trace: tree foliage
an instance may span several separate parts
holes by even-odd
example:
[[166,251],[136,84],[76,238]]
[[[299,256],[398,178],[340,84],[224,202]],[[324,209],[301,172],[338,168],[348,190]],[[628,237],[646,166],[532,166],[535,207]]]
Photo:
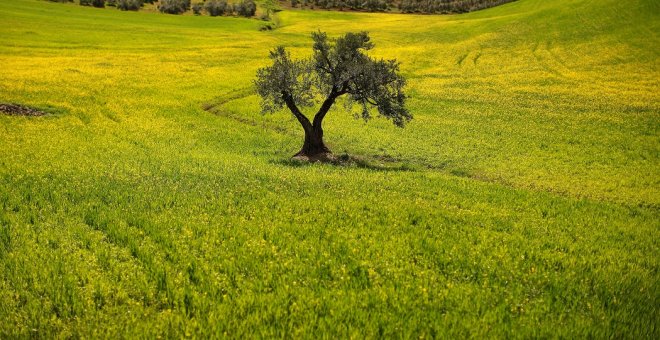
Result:
[[190,0],[160,0],[160,3],[158,7],[159,11],[163,13],[172,14],[181,14],[185,12],[190,8],[191,4]]
[[211,16],[233,15],[237,15],[247,17],[251,17],[255,15],[256,9],[256,3],[252,0],[244,0],[231,4],[224,0],[207,0],[204,4],[204,10]]
[[115,5],[118,9],[126,11],[129,10],[135,11],[139,10],[142,6],[144,2],[143,0],[116,0]]
[[105,7],[105,0],[80,0],[79,3],[82,6],[91,6],[99,8],[101,8]]
[[[326,9],[351,10],[373,12],[383,12],[392,10],[404,13],[424,13],[428,14],[441,13],[461,13],[484,9],[511,2],[516,0],[290,0],[291,7],[302,7]],[[181,14],[191,9],[197,15],[201,15],[203,8],[210,16],[235,15],[247,17],[252,17],[256,14],[257,6],[254,0],[229,1],[225,0],[203,0],[192,7],[191,0],[159,0],[158,8],[162,13],[175,14]],[[79,4],[85,6],[103,7],[108,6],[124,10],[139,10],[144,3],[152,4],[158,0],[78,0]],[[263,9],[262,19],[269,20],[272,14],[279,11],[279,2],[275,0],[265,0],[260,3]],[[75,0],[47,0],[53,2],[72,2]]]
[[242,0],[241,2],[237,3],[234,4],[234,11],[237,15],[245,17],[251,17],[255,15],[257,8],[255,1],[251,0]]
[[300,2],[301,7],[329,9],[347,9],[372,12],[380,12],[395,9],[405,13],[425,13],[429,14],[436,13],[463,13],[492,7],[506,3],[511,2],[516,0],[299,0],[295,0],[296,5]]
[[201,13],[204,7],[204,4],[202,3],[195,3],[191,5],[191,8],[195,16],[196,15],[201,15]]

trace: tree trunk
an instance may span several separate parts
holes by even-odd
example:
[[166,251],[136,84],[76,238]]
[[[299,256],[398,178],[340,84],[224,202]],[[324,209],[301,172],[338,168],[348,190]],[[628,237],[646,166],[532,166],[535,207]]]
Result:
[[313,123],[308,120],[297,107],[293,99],[293,97],[285,92],[282,93],[283,97],[282,97],[288,107],[300,123],[305,131],[305,138],[304,143],[301,149],[294,157],[304,156],[310,159],[319,159],[319,156],[324,155],[331,154],[331,152],[324,143],[323,136],[322,121],[337,97],[343,93],[339,92],[335,87],[332,91],[323,103],[314,118]]
[[323,138],[323,132],[321,128],[313,127],[314,128],[305,131],[305,136],[304,143],[301,149],[294,157],[303,156],[310,158],[314,158],[319,155],[331,153],[331,152],[324,143]]

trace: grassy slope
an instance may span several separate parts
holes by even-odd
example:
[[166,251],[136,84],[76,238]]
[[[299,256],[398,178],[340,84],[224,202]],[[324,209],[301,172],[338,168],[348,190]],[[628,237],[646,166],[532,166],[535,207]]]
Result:
[[[658,3],[653,1],[522,1],[485,11],[459,16],[425,16],[294,11],[280,13],[283,27],[273,32],[258,33],[259,21],[234,18],[179,17],[148,13],[129,13],[26,0],[0,0],[0,65],[0,100],[48,107],[58,115],[33,119],[0,116],[0,335],[156,335],[210,334],[313,335],[320,331],[344,335],[468,335],[478,336],[637,335],[657,338],[659,212]],[[327,138],[334,151],[398,158],[403,171],[323,166],[294,166],[283,161],[299,147],[301,132],[287,113],[261,117],[249,83],[271,47],[283,43],[299,55],[309,53],[309,32],[320,28],[335,35],[348,30],[369,30],[377,46],[374,55],[400,59],[410,83],[410,106],[417,119],[402,131],[377,118],[367,125],[338,110],[328,117]],[[202,103],[223,103],[217,116],[202,111]]]

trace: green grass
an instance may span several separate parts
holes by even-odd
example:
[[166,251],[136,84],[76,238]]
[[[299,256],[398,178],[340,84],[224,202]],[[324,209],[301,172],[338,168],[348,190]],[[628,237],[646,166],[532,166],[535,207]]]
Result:
[[[482,337],[659,338],[660,140],[659,6],[657,1],[524,0],[467,15],[429,16],[303,11],[280,12],[281,28],[259,33],[259,20],[136,13],[32,0],[0,0],[0,102],[15,102],[46,108],[52,115],[36,118],[0,116],[0,337],[338,337]],[[309,32],[319,29],[337,35],[347,31],[369,30],[376,45],[373,55],[399,59],[409,83],[410,109],[416,118],[403,130],[380,118],[366,124],[337,108],[327,117],[326,140],[334,152],[361,156],[366,162],[354,166],[304,165],[287,160],[302,144],[302,131],[287,112],[261,117],[252,84],[256,69],[268,63],[268,50],[283,43],[298,57],[310,52]],[[204,111],[204,105],[217,105],[215,113]]]

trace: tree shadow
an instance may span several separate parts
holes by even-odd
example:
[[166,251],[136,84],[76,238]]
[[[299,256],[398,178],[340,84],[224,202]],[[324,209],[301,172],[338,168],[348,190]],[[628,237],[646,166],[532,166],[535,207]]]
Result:
[[320,159],[311,160],[298,158],[279,159],[271,160],[269,163],[279,165],[300,168],[312,166],[316,164],[325,164],[338,167],[345,168],[367,169],[377,171],[395,171],[399,172],[408,171],[412,172],[421,170],[420,166],[395,158],[383,156],[370,156],[341,154],[342,155],[334,155]]

